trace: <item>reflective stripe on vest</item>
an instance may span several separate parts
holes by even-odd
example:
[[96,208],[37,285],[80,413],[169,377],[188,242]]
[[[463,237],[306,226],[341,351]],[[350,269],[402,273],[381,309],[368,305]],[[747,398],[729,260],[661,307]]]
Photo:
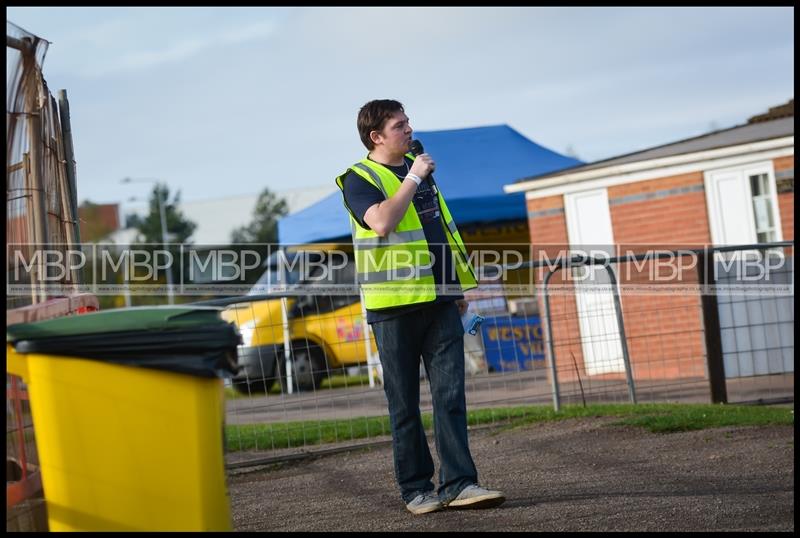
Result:
[[369,167],[359,162],[353,166],[367,172],[373,180],[373,184],[378,187],[387,199],[390,197],[387,194],[382,182],[376,172]]
[[390,245],[395,245],[403,243],[417,241],[426,239],[423,230],[413,230],[402,232],[390,232],[387,236],[383,237],[378,236],[374,237],[354,238],[353,243],[355,248],[361,249],[368,248],[375,248]]
[[384,271],[379,271],[363,273],[358,273],[358,282],[364,284],[373,284],[389,282],[396,282],[409,279],[413,277],[433,277],[433,270],[429,267],[416,268],[412,267],[405,267]]
[[[435,281],[431,267],[430,252],[421,222],[412,202],[394,231],[381,238],[374,230],[363,228],[355,218],[343,196],[343,201],[350,217],[358,281],[362,286],[366,308],[372,310],[433,301],[436,297]],[[453,255],[457,275],[463,292],[477,286],[474,273],[466,260],[466,250],[442,195],[438,193],[442,219]],[[381,191],[387,199],[394,195],[400,187],[401,181],[388,168],[364,158],[335,179],[342,192],[344,177],[351,171]],[[406,154],[407,158],[414,159],[414,155]]]

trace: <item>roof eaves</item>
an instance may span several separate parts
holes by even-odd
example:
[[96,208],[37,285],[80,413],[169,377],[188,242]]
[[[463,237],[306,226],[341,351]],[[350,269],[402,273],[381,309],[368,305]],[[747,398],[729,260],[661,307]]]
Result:
[[[548,173],[524,177],[516,180],[512,183],[519,183],[552,177],[556,177],[576,172],[585,169],[595,169],[603,168],[603,163],[608,163],[652,151],[697,140],[711,136],[753,125],[752,123],[745,123],[739,125],[706,133],[701,135],[680,140],[627,153],[561,170],[554,173]],[[688,150],[681,152],[672,154],[669,156],[677,156],[684,155],[696,152],[698,150]],[[703,149],[705,150],[716,149],[738,144],[723,144],[721,145]],[[762,139],[767,140],[774,138],[780,138],[786,135],[778,135]],[[638,161],[626,161],[629,163]]]

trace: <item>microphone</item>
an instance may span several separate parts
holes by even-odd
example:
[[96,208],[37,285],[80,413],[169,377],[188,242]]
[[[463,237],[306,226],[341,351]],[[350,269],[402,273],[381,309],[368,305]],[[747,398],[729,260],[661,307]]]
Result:
[[[415,157],[425,152],[422,143],[418,140],[415,139],[410,142],[409,146],[409,150]],[[426,182],[429,178],[431,186],[435,186],[435,182],[432,173],[427,174]],[[434,194],[436,191],[434,189]]]
[[409,150],[415,157],[423,153],[424,153],[423,145],[420,141],[415,139],[411,141],[409,146]]

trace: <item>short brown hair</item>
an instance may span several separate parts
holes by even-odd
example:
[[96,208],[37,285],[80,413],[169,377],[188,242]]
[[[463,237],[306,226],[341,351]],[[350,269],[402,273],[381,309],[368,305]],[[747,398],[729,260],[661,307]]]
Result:
[[362,106],[359,112],[357,120],[357,126],[360,138],[365,147],[370,151],[374,149],[374,144],[369,136],[372,131],[381,131],[388,119],[394,114],[398,112],[404,112],[403,105],[399,101],[387,99],[381,100],[373,100]]

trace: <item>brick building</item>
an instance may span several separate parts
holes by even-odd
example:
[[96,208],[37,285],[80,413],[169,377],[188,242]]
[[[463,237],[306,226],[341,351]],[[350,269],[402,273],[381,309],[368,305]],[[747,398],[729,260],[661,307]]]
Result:
[[[564,247],[605,248],[611,256],[633,251],[641,253],[653,249],[698,248],[705,245],[741,244],[793,240],[794,180],[793,100],[739,126],[597,162],[521,180],[505,187],[506,192],[526,192],[530,237],[537,259],[543,254],[551,258]],[[629,293],[621,286],[626,338],[635,379],[705,378],[706,374],[705,345],[702,311],[698,293]],[[571,288],[573,293],[551,294],[551,317],[556,359],[560,379],[573,379],[578,375],[600,380],[624,378],[624,370],[612,294],[585,293],[566,270],[552,277],[553,290]],[[727,377],[793,371],[793,306],[779,302],[775,333],[768,324],[725,325],[730,305],[719,304]],[[618,264],[620,284],[653,283],[652,265]],[[789,339],[786,345],[741,347],[742,329],[749,339]],[[684,273],[682,283],[697,283],[697,270]],[[746,304],[746,314],[756,306]],[[540,284],[543,270],[535,277]],[[755,334],[753,326],[764,333]]]

